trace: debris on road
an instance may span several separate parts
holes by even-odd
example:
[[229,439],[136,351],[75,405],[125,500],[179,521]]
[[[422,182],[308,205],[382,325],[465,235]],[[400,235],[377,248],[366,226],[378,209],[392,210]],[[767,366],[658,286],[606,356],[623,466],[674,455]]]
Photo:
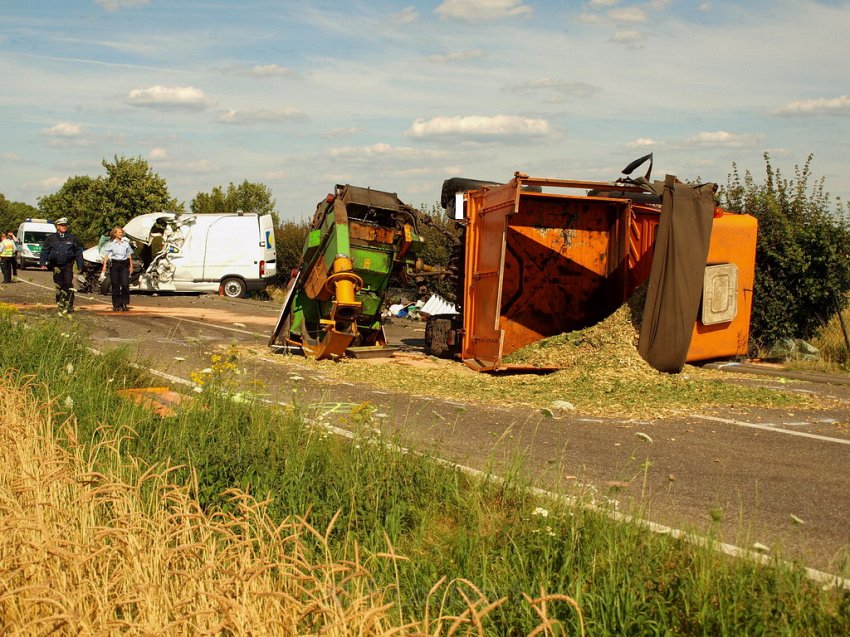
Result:
[[185,401],[188,397],[173,391],[166,387],[150,387],[146,388],[133,388],[117,390],[115,394],[128,399],[148,409],[160,417],[171,417],[177,414],[173,408]]

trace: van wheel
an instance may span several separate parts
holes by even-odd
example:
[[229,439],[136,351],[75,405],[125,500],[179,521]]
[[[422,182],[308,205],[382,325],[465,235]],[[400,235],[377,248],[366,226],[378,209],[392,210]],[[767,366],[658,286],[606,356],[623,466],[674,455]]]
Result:
[[26,264],[23,258],[19,256],[17,259],[17,268],[20,270],[26,270]]
[[222,280],[222,290],[225,297],[232,298],[241,298],[245,296],[247,289],[243,280],[236,277],[229,277]]

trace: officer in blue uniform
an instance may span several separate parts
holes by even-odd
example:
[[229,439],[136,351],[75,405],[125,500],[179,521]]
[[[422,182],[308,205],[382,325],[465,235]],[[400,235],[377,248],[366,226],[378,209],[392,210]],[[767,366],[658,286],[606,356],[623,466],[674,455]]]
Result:
[[79,270],[83,269],[83,248],[76,236],[68,230],[68,219],[63,217],[55,221],[57,232],[50,234],[43,243],[39,261],[41,269],[45,271],[49,267],[54,271],[53,279],[57,289],[56,296],[56,301],[60,311],[69,313],[74,312],[74,306],[75,290],[73,286],[73,269],[75,261]]

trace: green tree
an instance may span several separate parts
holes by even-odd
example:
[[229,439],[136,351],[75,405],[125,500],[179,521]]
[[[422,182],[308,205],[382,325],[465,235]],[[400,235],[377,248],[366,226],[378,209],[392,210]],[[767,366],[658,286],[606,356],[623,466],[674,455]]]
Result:
[[824,180],[811,177],[811,154],[803,166],[795,166],[794,178],[786,178],[772,166],[769,155],[765,152],[766,173],[764,183],[757,183],[748,170],[742,178],[735,165],[721,196],[725,208],[753,214],[759,221],[751,330],[751,337],[759,346],[768,346],[779,338],[792,337],[809,338],[844,305],[846,293],[850,288],[850,207],[837,200],[833,200],[824,188]]
[[53,219],[64,216],[69,218],[73,232],[86,244],[95,242],[101,234],[108,233],[112,227],[123,225],[132,218],[142,214],[161,211],[181,211],[184,207],[170,196],[165,180],[154,172],[145,160],[139,157],[129,158],[115,156],[113,164],[103,159],[102,164],[106,171],[106,177],[75,176],[68,179],[57,192],[39,199],[39,208],[41,215]]
[[0,230],[4,231],[11,230],[16,231],[19,225],[24,219],[38,217],[38,210],[34,207],[26,203],[7,200],[4,195],[0,194]]
[[274,209],[276,203],[272,196],[272,192],[266,185],[259,183],[253,183],[246,180],[237,186],[231,182],[225,192],[220,186],[214,187],[210,193],[199,192],[190,204],[191,211],[196,214],[217,213],[235,213],[240,210],[247,213],[272,214],[275,218],[276,225],[278,220]]
[[291,270],[299,265],[309,229],[309,223],[305,221],[287,221],[275,226],[275,238],[278,278],[284,283],[289,280]]

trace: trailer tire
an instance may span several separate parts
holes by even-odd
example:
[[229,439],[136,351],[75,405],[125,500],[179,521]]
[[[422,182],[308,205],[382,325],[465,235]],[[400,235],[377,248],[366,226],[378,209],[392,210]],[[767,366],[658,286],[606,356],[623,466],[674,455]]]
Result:
[[243,298],[247,291],[247,287],[244,281],[237,277],[228,277],[223,279],[221,283],[223,295],[229,298]]
[[452,319],[449,317],[432,317],[426,322],[425,333],[426,352],[433,356],[444,358],[451,358],[453,355],[453,348],[448,342],[448,338],[452,328]]

